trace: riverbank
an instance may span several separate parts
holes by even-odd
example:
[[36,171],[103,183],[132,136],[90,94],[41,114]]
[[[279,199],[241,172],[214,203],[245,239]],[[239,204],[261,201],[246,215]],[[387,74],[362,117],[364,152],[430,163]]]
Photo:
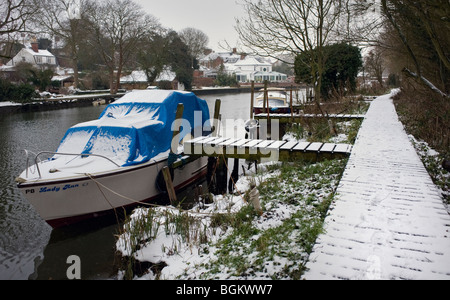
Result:
[[[210,196],[212,203],[206,203],[202,200],[190,210],[181,210],[175,207],[150,207],[137,209],[125,224],[116,244],[116,248],[122,257],[122,265],[118,275],[119,279],[217,279],[221,280],[240,279],[300,279],[317,236],[322,232],[323,223],[346,165],[347,159],[343,159],[314,163],[298,161],[287,163],[274,162],[258,165],[257,173],[253,164],[250,169],[245,165],[245,171],[236,183],[234,193],[230,194]],[[337,136],[330,137],[314,132],[308,133],[310,128],[291,128],[296,131],[285,135],[282,139],[302,141],[314,141],[331,142],[352,143],[359,128],[360,121],[336,122]],[[256,190],[251,189],[255,185],[259,194],[259,204],[250,197]]]
[[111,102],[120,97],[124,95],[124,93],[115,94],[103,93],[102,94],[80,95],[67,96],[55,98],[46,98],[36,99],[32,102],[28,103],[0,102],[0,114],[6,114],[26,112],[35,111],[43,111],[69,108],[91,106],[95,104],[93,103],[100,102],[106,104]]
[[[93,105],[99,101],[102,101],[102,103],[107,104],[124,95],[125,93],[112,94],[108,93],[96,93],[90,94],[82,93],[84,94],[59,97],[35,99],[33,102],[27,103],[4,102],[0,102],[0,114],[7,114],[34,111],[42,111],[77,107],[81,107]],[[192,90],[193,93],[198,96],[204,96],[226,94],[231,94],[250,93],[252,88],[249,86],[243,86],[239,87],[228,87],[206,88]],[[255,89],[259,89],[263,87],[262,85],[255,85]],[[302,86],[294,85],[295,88],[305,88]],[[291,85],[280,86],[281,87],[290,88]]]
[[[109,94],[111,93],[95,93],[93,94],[86,94],[57,97],[34,99],[34,101],[27,103],[4,102],[0,102],[0,114],[6,114],[36,111],[43,111],[76,107],[81,107],[95,105],[98,103],[103,104],[109,104],[126,93]],[[243,87],[241,88],[214,88],[194,90],[193,92],[198,96],[202,95],[227,94],[234,94],[250,92],[251,88],[249,87]]]

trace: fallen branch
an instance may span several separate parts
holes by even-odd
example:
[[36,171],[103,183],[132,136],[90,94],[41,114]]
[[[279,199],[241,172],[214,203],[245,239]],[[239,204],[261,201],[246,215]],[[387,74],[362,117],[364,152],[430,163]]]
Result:
[[402,71],[408,76],[413,78],[417,80],[429,88],[434,92],[444,98],[449,99],[449,95],[443,92],[427,79],[425,77],[421,76],[420,76],[414,72],[413,72],[407,68],[404,68]]

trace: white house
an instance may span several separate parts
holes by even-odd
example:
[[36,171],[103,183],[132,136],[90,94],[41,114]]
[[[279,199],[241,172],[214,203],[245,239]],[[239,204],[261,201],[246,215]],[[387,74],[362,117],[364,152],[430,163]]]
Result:
[[213,77],[217,76],[220,64],[224,66],[224,71],[230,75],[235,75],[238,81],[242,83],[251,81],[260,82],[267,80],[273,82],[287,81],[287,75],[285,74],[273,71],[271,62],[261,57],[242,54],[237,54],[236,49],[233,49],[233,52],[221,52],[217,53],[213,52],[209,54],[200,60],[200,64],[207,70],[204,70],[205,77]]
[[262,82],[266,80],[273,82],[287,81],[287,75],[277,72],[272,71],[272,63],[268,62],[261,58],[257,58],[253,56],[247,56],[242,58],[234,64],[224,64],[226,72],[230,74],[234,74],[239,82],[250,82],[248,81]]
[[[147,75],[144,71],[140,70],[135,70],[129,75],[124,76],[120,78],[120,84],[125,85],[131,85],[135,84],[142,85],[147,85],[148,81]],[[165,67],[161,73],[156,77],[155,82],[167,81],[172,82],[176,81],[177,85],[177,90],[183,90],[185,89],[184,85],[176,80],[176,73],[172,71],[169,67]]]
[[31,48],[24,48],[20,50],[18,54],[7,63],[6,66],[14,67],[21,62],[25,62],[29,63],[38,68],[43,69],[52,68],[57,66],[56,58],[53,54],[46,50],[38,49],[38,43],[31,43]]

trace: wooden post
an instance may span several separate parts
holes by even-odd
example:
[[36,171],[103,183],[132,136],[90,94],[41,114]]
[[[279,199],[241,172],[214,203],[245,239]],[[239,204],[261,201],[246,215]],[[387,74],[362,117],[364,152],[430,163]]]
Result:
[[162,170],[166,186],[167,190],[167,194],[168,194],[171,205],[174,205],[177,201],[177,199],[171,176],[169,167],[168,166],[164,166]]
[[253,119],[254,102],[254,81],[251,81],[251,95],[250,112],[250,119]]
[[213,127],[213,132],[215,137],[219,136],[218,135],[219,128],[218,127],[219,123],[219,119],[221,106],[221,101],[220,99],[216,99],[214,112]]
[[215,175],[216,179],[216,195],[221,195],[226,193],[227,191],[227,174],[228,176],[227,169],[227,165],[225,161],[227,158],[223,157],[218,159],[218,164]]
[[264,101],[267,102],[266,108],[267,120],[267,132],[269,136],[271,132],[270,121],[270,108],[269,104],[268,89],[268,81],[266,80],[264,84]]
[[263,112],[266,113],[267,113],[266,106],[267,89],[267,81],[265,81],[264,84],[263,99]]
[[184,105],[180,103],[179,103],[177,107],[177,110],[175,119],[173,125],[173,133],[171,145],[170,152],[174,154],[177,154],[178,150],[179,140],[178,134],[179,135],[182,122],[182,118],[184,110]]
[[233,168],[228,184],[228,190],[230,194],[233,192],[235,183],[238,181],[239,177],[239,159],[235,158],[234,161]]
[[292,123],[293,121],[293,87],[291,84],[290,95],[290,102],[291,118]]

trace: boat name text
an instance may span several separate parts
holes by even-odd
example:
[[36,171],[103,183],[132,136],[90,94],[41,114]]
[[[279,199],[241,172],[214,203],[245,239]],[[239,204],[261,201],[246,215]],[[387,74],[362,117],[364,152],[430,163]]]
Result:
[[[58,192],[62,189],[59,187],[53,186],[55,187],[44,187],[40,188],[39,193],[52,192]],[[63,189],[61,190],[66,190],[79,187],[79,185],[77,184],[73,185],[69,184],[67,184],[61,188]]]

